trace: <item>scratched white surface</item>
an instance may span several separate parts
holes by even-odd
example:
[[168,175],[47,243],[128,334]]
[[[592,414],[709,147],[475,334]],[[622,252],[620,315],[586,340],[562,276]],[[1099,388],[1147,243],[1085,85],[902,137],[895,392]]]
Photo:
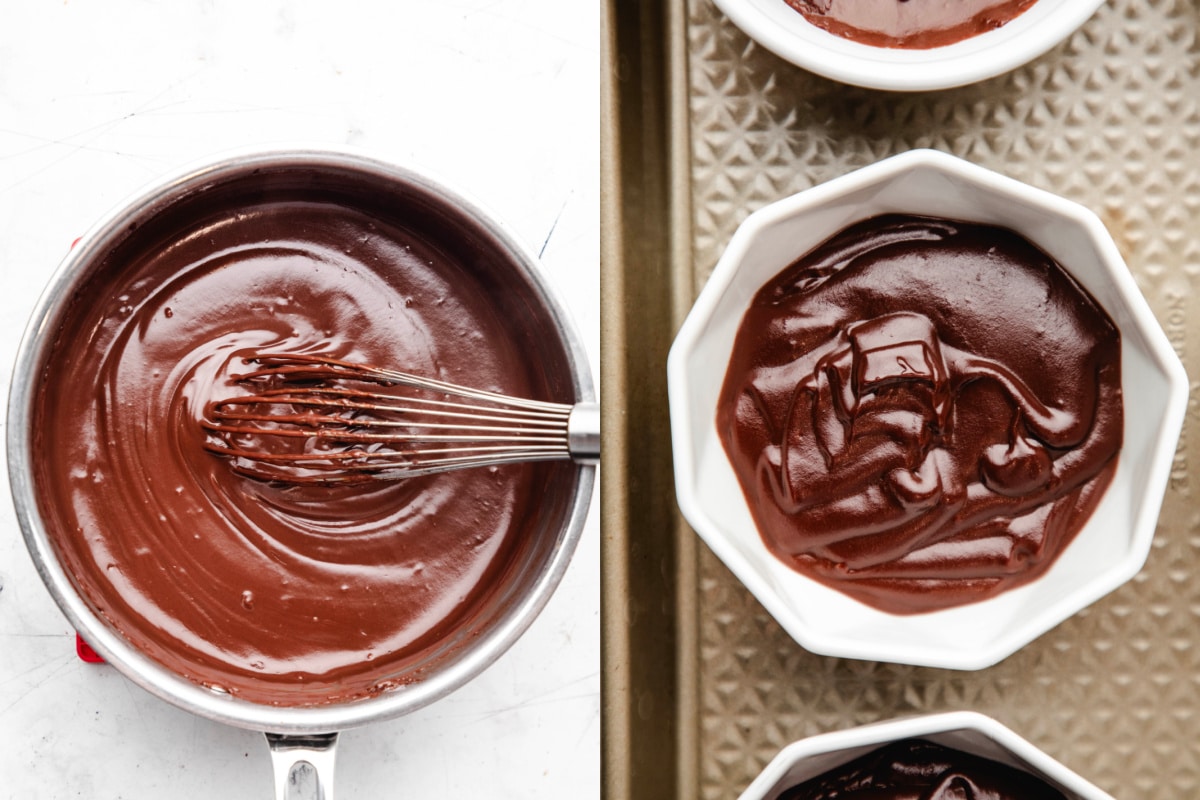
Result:
[[[200,0],[156,3],[133,0],[10,0],[0,5],[0,369],[5,397],[20,331],[49,274],[72,240],[108,209],[159,175],[226,149],[283,142],[350,143],[383,158],[433,171],[469,191],[503,217],[537,250],[574,314],[596,371],[599,351],[598,267],[599,3],[552,0],[402,0],[367,2]],[[199,719],[143,693],[109,667],[84,664],[74,656],[72,632],[34,573],[5,491],[0,511],[0,798],[271,798],[269,759],[262,736]],[[339,746],[337,788],[341,798],[583,798],[599,796],[599,532],[594,512],[571,568],[551,603],[519,643],[486,673],[448,698],[399,720],[345,733]]]

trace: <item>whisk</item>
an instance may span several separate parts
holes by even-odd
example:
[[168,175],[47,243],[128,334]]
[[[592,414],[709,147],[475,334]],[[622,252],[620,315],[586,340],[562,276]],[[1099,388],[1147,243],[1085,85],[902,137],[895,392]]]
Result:
[[209,403],[202,424],[208,434],[205,449],[230,459],[233,471],[259,480],[289,484],[351,484],[403,479],[455,470],[522,462],[572,459],[581,463],[595,463],[599,456],[599,409],[595,403],[561,404],[517,398],[383,368],[309,354],[256,354],[253,369],[236,377],[251,393]]

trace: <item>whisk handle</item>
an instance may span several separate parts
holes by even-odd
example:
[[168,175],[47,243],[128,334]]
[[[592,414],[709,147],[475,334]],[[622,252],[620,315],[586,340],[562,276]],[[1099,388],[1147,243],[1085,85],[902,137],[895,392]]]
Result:
[[573,406],[568,421],[568,449],[573,460],[579,463],[594,464],[599,462],[600,454],[600,409],[598,403],[578,403]]

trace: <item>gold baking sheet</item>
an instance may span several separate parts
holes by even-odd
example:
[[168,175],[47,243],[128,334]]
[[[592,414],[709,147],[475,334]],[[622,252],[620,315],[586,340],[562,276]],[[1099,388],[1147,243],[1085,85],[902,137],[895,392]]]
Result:
[[991,715],[1121,800],[1200,798],[1200,527],[1191,467],[1200,456],[1193,431],[1200,394],[1194,381],[1188,416],[1150,559],[1136,579],[990,670],[959,672],[823,657],[806,652],[791,640],[718,560],[679,523],[671,483],[665,399],[665,355],[675,330],[741,219],[764,204],[907,149],[932,146],[1088,205],[1107,225],[1192,378],[1200,376],[1196,283],[1200,275],[1200,4],[1195,0],[1111,0],[1075,35],[1043,57],[1007,75],[957,90],[899,95],[843,86],[796,68],[752,43],[707,0],[626,3],[609,0],[604,297],[606,385],[605,516],[605,796],[611,800],[733,799],[787,742],[812,734],[898,716],[968,708]]

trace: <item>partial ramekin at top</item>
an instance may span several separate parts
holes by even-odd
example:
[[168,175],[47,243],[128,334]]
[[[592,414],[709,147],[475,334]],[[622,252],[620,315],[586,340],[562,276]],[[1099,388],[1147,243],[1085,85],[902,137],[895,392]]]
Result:
[[1038,0],[1032,7],[1003,26],[950,45],[923,50],[879,47],[855,42],[820,29],[782,0],[713,0],[726,16],[748,36],[787,61],[830,79],[862,87],[898,91],[924,91],[945,89],[965,85],[1006,73],[1042,55],[1068,37],[1094,14],[1104,0]]
[[973,712],[952,712],[888,721],[811,737],[789,744],[770,762],[743,793],[738,800],[776,800],[782,792],[890,743],[918,738],[1017,768],[1040,778],[1063,793],[1070,800],[1113,800],[1112,796],[1067,768],[1009,729],[989,717]]
[[[676,338],[668,360],[668,382],[677,498],[682,511],[696,532],[798,643],[819,654],[957,669],[980,669],[994,664],[1133,577],[1142,568],[1150,548],[1186,406],[1188,389],[1187,375],[1100,219],[1082,206],[938,151],[915,149],[779,201],[754,213],[738,228]],[[1016,231],[1054,258],[1106,311],[1120,330],[1124,408],[1123,444],[1111,484],[1089,520],[1046,573],[1027,584],[982,601],[928,613],[896,615],[867,606],[788,567],[766,548],[718,434],[716,420],[718,399],[741,320],[759,288],[802,255],[853,223],[888,213],[928,216],[995,225]]]

